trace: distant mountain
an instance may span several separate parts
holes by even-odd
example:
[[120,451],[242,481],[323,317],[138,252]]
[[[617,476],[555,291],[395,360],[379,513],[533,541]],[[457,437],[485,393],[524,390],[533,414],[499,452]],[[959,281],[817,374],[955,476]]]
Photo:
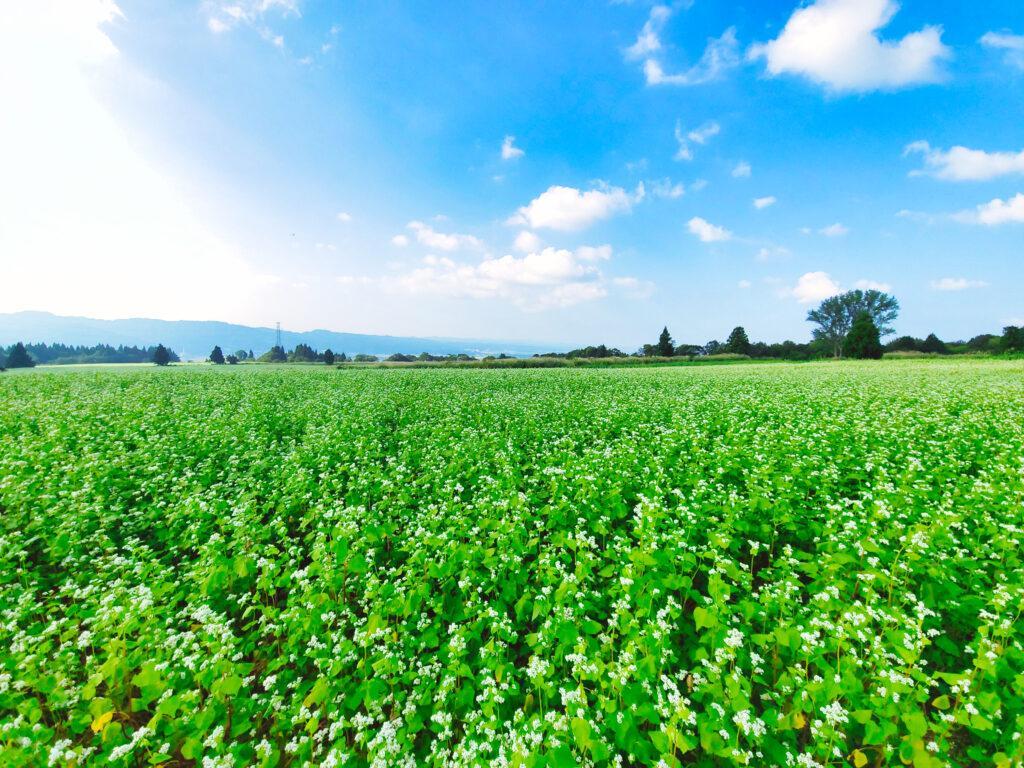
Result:
[[[0,313],[0,345],[6,346],[19,341],[27,343],[62,343],[70,345],[151,345],[162,343],[174,350],[184,359],[205,359],[213,346],[218,345],[227,353],[240,349],[251,350],[260,355],[275,344],[276,329],[246,326],[214,321],[170,321],[139,318],[108,320],[61,316],[45,312],[25,311],[13,313]],[[436,355],[465,353],[475,356],[504,353],[515,356],[526,356],[547,351],[564,351],[559,345],[538,345],[498,341],[387,336],[315,330],[301,333],[282,330],[282,344],[289,350],[301,342],[321,351],[330,347],[336,354],[343,352],[350,356],[362,353],[384,356],[399,352],[409,354],[425,352]]]

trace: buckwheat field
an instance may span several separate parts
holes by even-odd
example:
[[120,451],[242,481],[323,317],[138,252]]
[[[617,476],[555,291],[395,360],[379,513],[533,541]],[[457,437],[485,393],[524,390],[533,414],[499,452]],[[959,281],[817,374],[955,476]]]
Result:
[[41,766],[540,766],[1022,766],[1024,756],[1024,362],[890,362],[591,370],[359,370],[263,368],[37,372],[0,377],[0,765]]

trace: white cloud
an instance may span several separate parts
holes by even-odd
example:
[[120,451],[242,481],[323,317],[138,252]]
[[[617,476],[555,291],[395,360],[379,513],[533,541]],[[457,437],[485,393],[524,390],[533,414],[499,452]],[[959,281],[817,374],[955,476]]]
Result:
[[819,233],[827,237],[837,237],[845,235],[849,232],[849,228],[838,222],[836,222],[819,230]]
[[747,178],[751,176],[752,170],[750,164],[745,161],[740,161],[734,168],[731,175],[735,178]]
[[787,248],[780,246],[773,246],[760,248],[756,256],[757,261],[765,262],[784,259],[790,256],[791,252]]
[[690,142],[703,145],[711,138],[721,132],[718,122],[710,121],[695,129],[685,132],[682,127],[681,122],[677,120],[674,131],[674,135],[677,142],[677,150],[674,156],[674,160],[691,160],[693,156]]
[[347,212],[342,211],[337,213],[336,217],[339,221],[344,223],[348,223],[352,221],[352,216]]
[[986,287],[988,283],[981,280],[975,280],[964,278],[945,277],[931,282],[930,286],[933,290],[944,291],[961,291],[969,289]]
[[511,135],[506,135],[503,140],[501,148],[501,158],[506,161],[516,159],[525,155],[525,150],[514,146],[515,137]]
[[659,198],[676,199],[684,195],[685,190],[683,183],[674,183],[668,178],[655,181],[650,183],[652,195]]
[[670,74],[665,72],[661,64],[655,58],[647,58],[644,63],[645,80],[648,85],[674,85],[687,86],[704,84],[718,79],[723,73],[739,64],[738,44],[734,28],[730,27],[724,31],[720,37],[709,39],[701,59],[694,65],[679,72]]
[[752,285],[751,281],[744,279],[737,282],[737,287],[741,289],[749,289]]
[[1014,197],[1004,200],[996,198],[986,203],[979,205],[972,211],[964,211],[954,214],[954,218],[962,222],[990,226],[995,226],[1007,223],[1024,223],[1024,194],[1018,192]]
[[779,37],[766,43],[752,46],[749,51],[749,58],[764,58],[771,76],[786,73],[801,75],[834,91],[863,92],[879,89],[889,90],[924,83],[936,82],[944,77],[940,63],[951,56],[951,51],[941,41],[942,27],[927,26],[898,40],[881,40],[876,33],[888,25],[900,7],[895,0],[819,0],[794,11]]
[[732,233],[723,227],[715,225],[700,217],[695,217],[690,219],[687,225],[689,231],[705,243],[727,241],[731,239]]
[[652,9],[635,42],[623,52],[627,61],[642,60],[646,83],[650,85],[697,85],[715,80],[725,71],[739,64],[738,45],[735,34],[735,28],[727,28],[719,38],[709,38],[700,60],[692,66],[678,73],[667,74],[656,56],[663,51],[660,35],[673,10],[665,5],[656,5]]
[[756,209],[761,210],[774,205],[777,201],[776,197],[772,196],[767,196],[763,197],[753,199],[753,204]]
[[841,290],[840,286],[828,273],[821,271],[807,272],[799,278],[796,284],[788,293],[801,304],[811,304],[819,302],[831,296],[838,294]]
[[1024,150],[1017,152],[990,152],[959,146],[955,146],[948,150],[932,148],[927,141],[915,141],[906,147],[904,155],[919,153],[924,156],[925,170],[911,172],[914,175],[926,173],[940,179],[956,181],[976,181],[987,180],[1007,175],[1024,174]]
[[995,32],[989,31],[980,38],[980,43],[986,47],[1005,51],[1005,61],[1012,66],[1024,71],[1024,35],[1018,35],[1006,32]]
[[634,44],[625,50],[624,54],[627,60],[634,60],[643,59],[661,50],[660,32],[671,13],[671,9],[662,5],[656,5],[652,9]]
[[535,234],[527,230],[522,230],[517,235],[514,242],[514,247],[521,252],[528,253],[538,250],[542,244],[541,239]]
[[629,298],[636,299],[646,299],[653,295],[656,286],[653,282],[639,279],[634,277],[616,277],[611,281],[615,286],[623,290]]
[[866,279],[860,279],[854,285],[854,287],[861,290],[874,290],[884,292],[888,292],[892,290],[892,286],[888,283],[875,281]]
[[583,192],[577,188],[553,185],[526,206],[521,207],[506,223],[514,225],[525,224],[533,228],[546,228],[563,231],[579,230],[621,212],[628,212],[634,203],[642,199],[644,192],[643,184],[639,185],[635,194],[631,195],[619,187],[612,187],[602,184],[597,188]]
[[301,16],[298,0],[205,0],[202,7],[207,15],[207,27],[215,34],[222,34],[231,30],[240,25],[252,26],[262,38],[276,47],[283,48],[284,40],[282,36],[274,33],[266,24],[266,17],[273,11],[278,17]]
[[475,264],[458,263],[448,258],[426,257],[421,266],[400,275],[383,279],[382,284],[388,288],[414,294],[429,294],[460,298],[509,300],[519,308],[530,311],[567,307],[607,296],[606,280],[596,266],[582,262],[577,252],[548,247],[521,257],[506,255],[499,258],[488,257]]
[[575,253],[576,257],[584,261],[592,262],[595,261],[606,261],[610,259],[612,255],[612,249],[611,245],[605,244],[597,246],[581,246],[576,249]]
[[399,234],[392,237],[391,240],[392,245],[399,247],[405,247],[409,245],[409,238],[403,234]]
[[478,248],[482,246],[482,242],[477,238],[471,235],[455,233],[451,234],[438,232],[428,225],[419,221],[412,221],[406,226],[414,232],[417,239],[420,243],[428,247],[447,251],[451,251],[466,247],[473,248]]

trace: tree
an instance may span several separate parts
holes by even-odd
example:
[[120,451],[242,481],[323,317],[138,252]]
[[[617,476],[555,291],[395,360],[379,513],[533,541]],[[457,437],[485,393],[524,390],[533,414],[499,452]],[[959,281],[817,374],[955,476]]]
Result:
[[659,356],[670,357],[674,355],[674,345],[670,334],[666,325],[661,333],[657,345],[657,353]]
[[339,362],[343,363],[348,362],[348,357],[347,359],[346,353],[342,352],[338,358],[338,362]]
[[289,356],[290,360],[294,362],[314,362],[318,360],[319,355],[311,346],[304,343],[298,343]]
[[33,367],[37,364],[29,355],[22,342],[17,342],[8,352],[6,364],[8,368],[14,369],[17,368],[28,368]]
[[239,359],[235,354],[230,354],[225,358],[226,362],[230,365],[238,365]]
[[255,360],[256,358],[252,349],[250,349],[247,354],[247,359],[250,360]]
[[817,309],[809,311],[806,320],[819,326],[812,331],[814,339],[827,341],[831,346],[835,357],[841,357],[843,341],[857,316],[862,312],[868,312],[881,337],[895,332],[891,325],[898,315],[899,304],[895,297],[881,291],[873,290],[862,291],[858,289],[825,299]]
[[323,360],[326,365],[334,365],[335,361],[335,356],[332,350],[331,351],[329,348],[324,351],[323,356]]
[[722,344],[716,340],[709,340],[702,348],[702,354],[705,356],[713,355],[721,353],[722,349]]
[[167,349],[162,344],[158,344],[153,353],[152,362],[159,366],[165,366],[169,364],[171,357]]
[[914,351],[918,351],[921,345],[921,341],[910,336],[902,336],[885,345],[888,351],[901,351],[905,352]]
[[934,333],[930,333],[925,339],[920,346],[920,351],[928,353],[948,354],[948,350],[944,342],[942,342]]
[[239,349],[233,354],[239,361],[244,361],[248,359],[248,353],[243,349]]
[[878,359],[882,357],[883,350],[879,339],[880,333],[869,312],[863,311],[858,314],[843,342],[843,351],[846,356],[856,359]]
[[215,364],[221,365],[225,363],[225,358],[223,352],[219,346],[215,346],[211,352],[209,356],[209,361]]
[[283,347],[276,345],[257,359],[261,362],[283,362],[288,359]]
[[725,345],[725,351],[729,353],[749,355],[751,350],[751,344],[745,329],[741,326],[737,326],[730,334]]
[[1001,351],[1014,352],[1024,351],[1024,328],[1016,326],[1008,326],[1003,328],[1003,333],[1000,342]]

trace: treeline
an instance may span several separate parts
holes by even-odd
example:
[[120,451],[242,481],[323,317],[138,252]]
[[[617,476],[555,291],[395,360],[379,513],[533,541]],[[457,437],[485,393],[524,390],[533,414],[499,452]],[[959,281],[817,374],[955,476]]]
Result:
[[[26,344],[19,342],[5,349],[0,346],[0,367],[14,368],[31,367],[35,365],[141,363],[153,361],[157,346],[146,347],[100,344],[95,346],[35,343]],[[179,357],[174,352],[168,351],[171,362],[179,362]]]
[[932,333],[923,339],[907,336],[901,336],[885,345],[885,352],[913,352],[933,354],[971,354],[983,353],[998,354],[1024,352],[1024,328],[1016,326],[1006,326],[1001,335],[989,334],[981,334],[966,341],[961,340],[945,342]]

